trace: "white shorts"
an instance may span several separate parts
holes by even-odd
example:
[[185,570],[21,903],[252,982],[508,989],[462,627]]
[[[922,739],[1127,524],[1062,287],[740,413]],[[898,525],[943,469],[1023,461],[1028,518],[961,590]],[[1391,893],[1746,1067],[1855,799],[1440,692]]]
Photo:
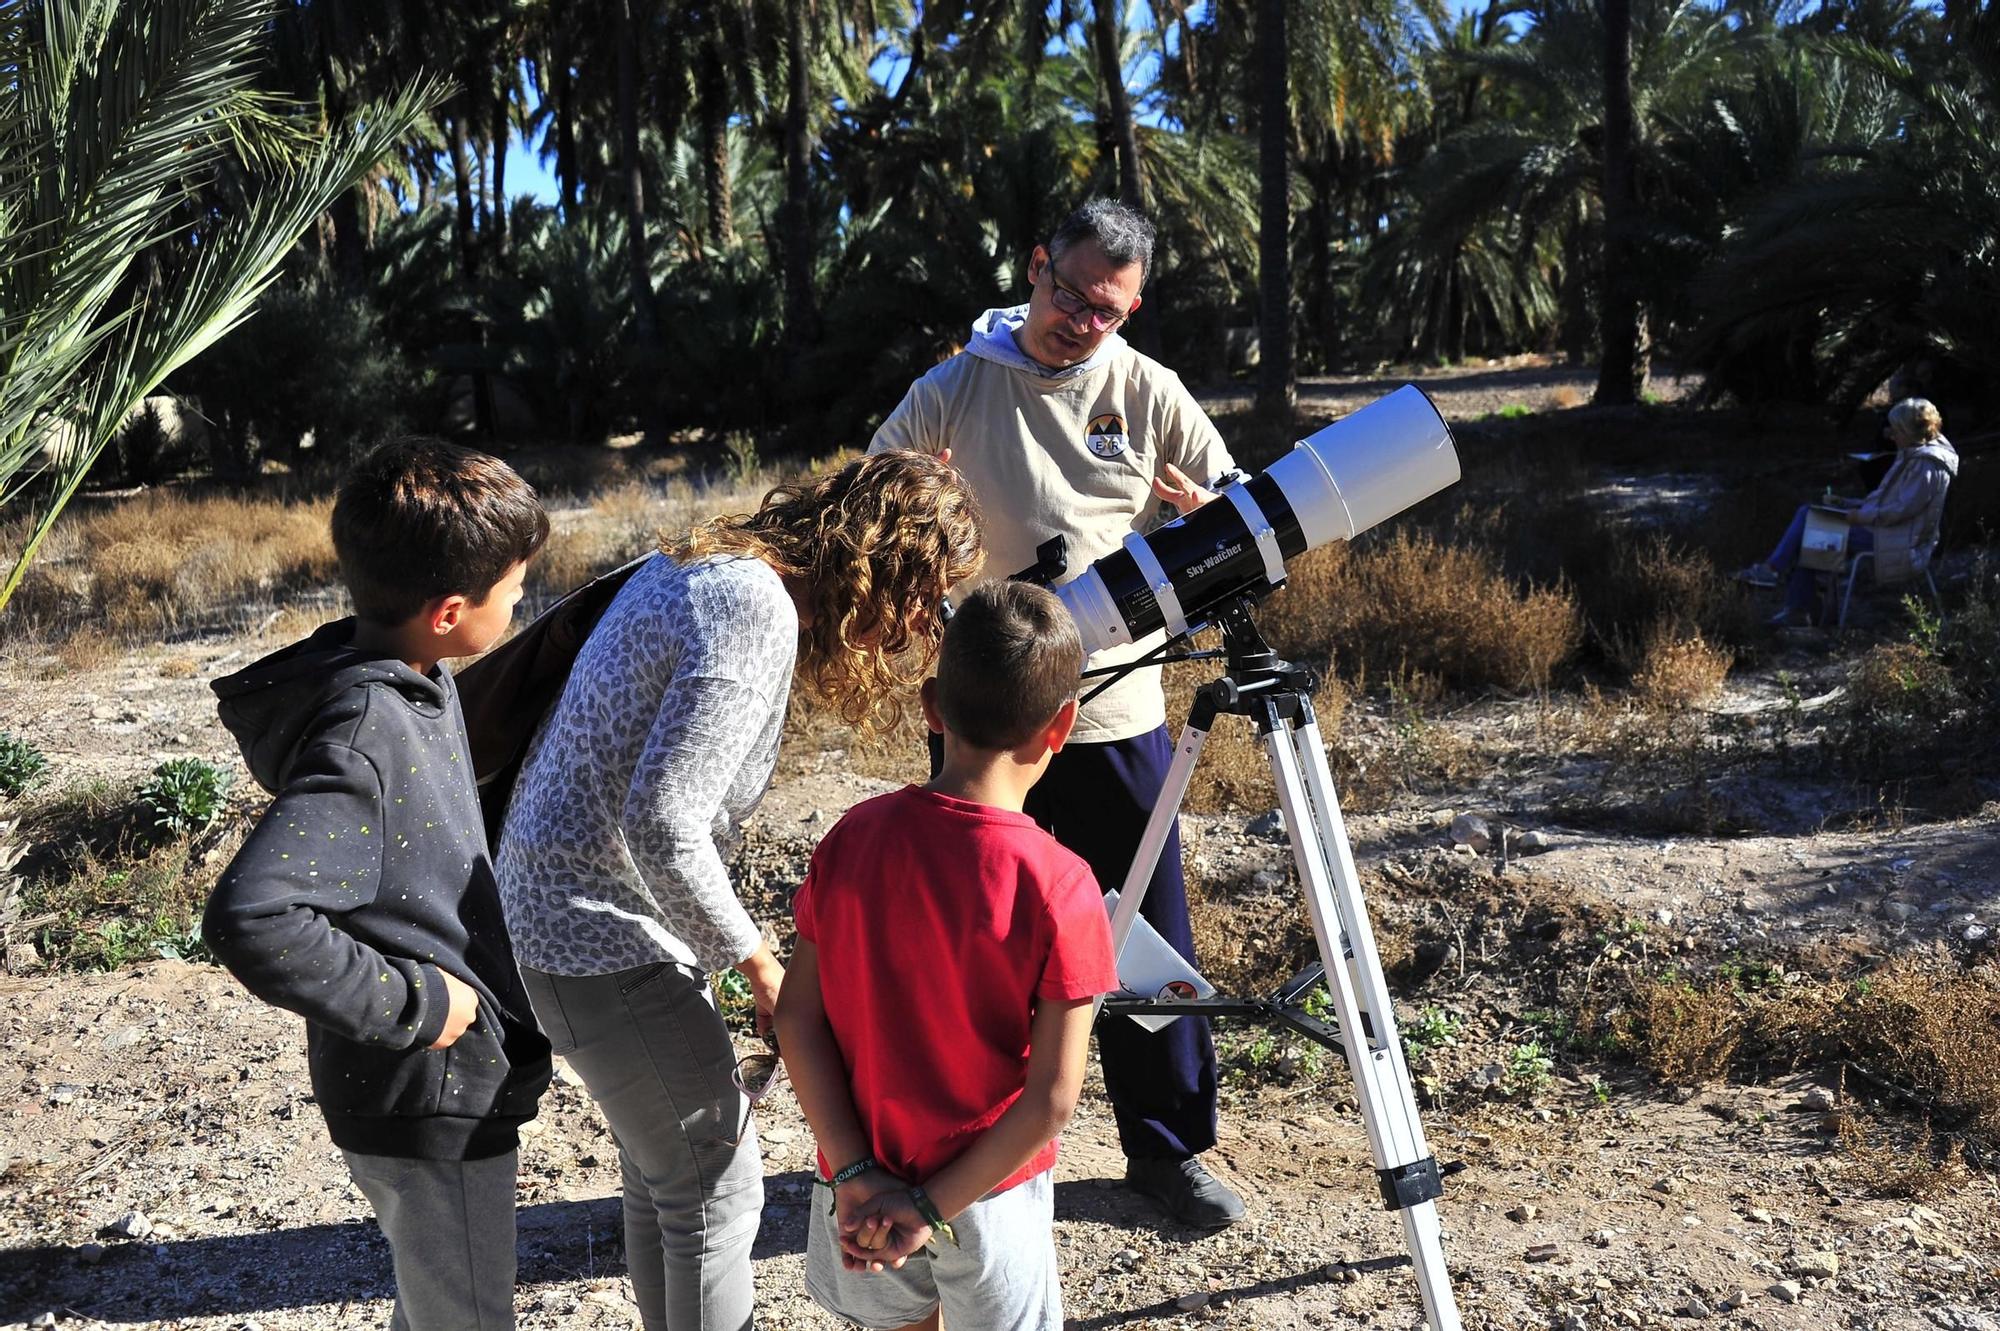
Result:
[[842,1267],[828,1191],[815,1187],[811,1201],[806,1260],[806,1285],[813,1298],[832,1313],[866,1328],[901,1328],[920,1321],[941,1304],[950,1331],[1061,1331],[1063,1323],[1059,1279],[1053,1234],[1053,1170],[975,1203],[951,1222],[958,1247],[939,1239],[910,1257],[902,1268],[872,1273],[850,1271]]

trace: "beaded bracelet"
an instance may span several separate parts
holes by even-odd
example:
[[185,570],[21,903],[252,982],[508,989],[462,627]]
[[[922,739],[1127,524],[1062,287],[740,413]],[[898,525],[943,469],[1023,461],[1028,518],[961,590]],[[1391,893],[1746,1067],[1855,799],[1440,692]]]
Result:
[[849,1164],[835,1173],[829,1181],[831,1187],[836,1188],[867,1172],[880,1168],[879,1162],[871,1154]]
[[950,1223],[945,1220],[933,1201],[920,1186],[911,1186],[908,1192],[914,1206],[936,1234],[955,1247],[959,1245]]

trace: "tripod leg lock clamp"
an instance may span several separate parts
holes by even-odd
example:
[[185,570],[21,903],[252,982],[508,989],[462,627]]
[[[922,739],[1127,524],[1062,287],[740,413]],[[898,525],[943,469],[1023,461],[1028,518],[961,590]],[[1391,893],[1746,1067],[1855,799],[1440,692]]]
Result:
[[1378,1170],[1378,1181],[1386,1208],[1393,1211],[1404,1209],[1439,1198],[1442,1194],[1441,1174],[1435,1157],[1427,1157],[1406,1165]]

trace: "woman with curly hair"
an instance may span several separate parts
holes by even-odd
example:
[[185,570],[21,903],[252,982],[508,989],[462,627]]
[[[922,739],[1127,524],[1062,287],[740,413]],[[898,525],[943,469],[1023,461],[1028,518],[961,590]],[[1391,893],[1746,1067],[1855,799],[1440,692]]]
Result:
[[756,513],[707,521],[631,575],[585,643],[562,695],[529,750],[500,836],[496,867],[509,928],[538,1019],[601,1107],[619,1144],[628,1266],[644,1326],[738,1330],[751,1325],[751,1250],[763,1204],[762,1167],[745,1086],[706,976],[731,967],[748,979],[760,1029],[768,1029],[784,973],[726,876],[726,849],[771,780],[794,673],[814,700],[860,728],[878,727],[934,659],[942,626],[936,612],[947,589],[975,573],[983,556],[975,501],[943,460],[902,451],[854,461],[813,481],[771,490]]

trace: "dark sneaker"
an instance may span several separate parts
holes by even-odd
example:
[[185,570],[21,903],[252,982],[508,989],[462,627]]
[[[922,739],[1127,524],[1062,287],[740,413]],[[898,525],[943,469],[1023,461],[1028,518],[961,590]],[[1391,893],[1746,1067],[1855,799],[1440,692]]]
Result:
[[1734,575],[1737,580],[1758,588],[1775,588],[1779,581],[1779,575],[1769,564],[1760,562],[1740,570]]
[[1164,1158],[1128,1159],[1126,1182],[1131,1189],[1159,1203],[1173,1218],[1191,1227],[1217,1229],[1236,1223],[1246,1215],[1242,1198],[1207,1171],[1197,1157],[1184,1159]]

